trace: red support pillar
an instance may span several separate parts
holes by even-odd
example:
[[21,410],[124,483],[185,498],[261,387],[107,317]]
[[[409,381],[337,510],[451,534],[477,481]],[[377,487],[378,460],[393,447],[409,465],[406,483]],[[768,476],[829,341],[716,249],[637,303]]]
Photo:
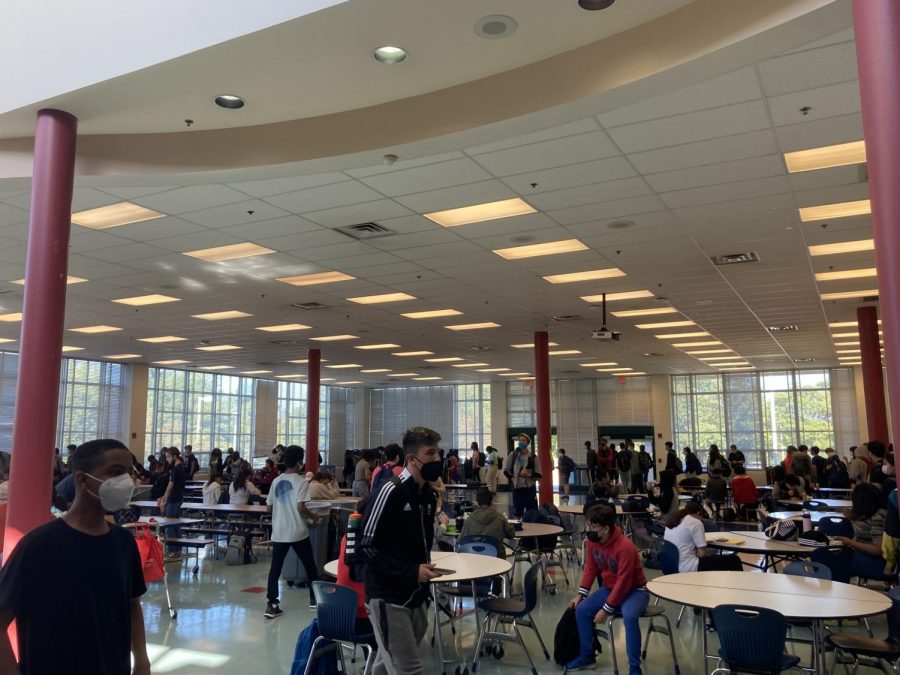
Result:
[[900,255],[900,166],[900,136],[897,125],[900,113],[900,3],[895,0],[853,0],[853,13],[861,97],[863,124],[866,149],[880,301],[879,308],[881,316],[887,368],[888,389],[894,403],[891,407],[891,426],[895,433],[900,429],[900,308],[900,267],[896,263]]
[[24,296],[12,445],[12,459],[7,517],[3,552],[5,561],[23,535],[50,519],[53,451],[55,446],[64,319],[76,142],[77,118],[59,110],[40,110],[36,124]]
[[320,387],[321,353],[320,349],[309,349],[308,354],[308,379],[307,402],[306,450],[306,470],[314,472],[318,471],[318,452],[320,401]]
[[863,382],[868,432],[868,440],[878,440],[887,443],[888,435],[888,428],[881,355],[880,350],[877,316],[877,310],[873,305],[857,308],[858,327],[860,340]]
[[549,337],[547,331],[534,333],[534,345],[537,429],[536,433],[537,441],[535,448],[542,474],[539,484],[539,504],[553,503],[553,464],[551,456],[551,417],[550,394],[549,365]]

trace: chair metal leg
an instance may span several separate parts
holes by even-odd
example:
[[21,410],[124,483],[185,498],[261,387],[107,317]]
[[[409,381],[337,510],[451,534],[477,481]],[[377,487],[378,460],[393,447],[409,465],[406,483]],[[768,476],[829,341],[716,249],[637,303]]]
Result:
[[531,614],[526,617],[527,622],[527,626],[530,627],[535,634],[544,654],[546,660],[550,660],[550,655],[535,624]]
[[364,643],[360,645],[364,653],[366,658],[362,675],[368,675],[371,671],[374,662],[373,658],[374,654],[374,650],[369,645]]
[[611,617],[607,624],[608,639],[610,646],[611,657],[613,666],[613,675],[619,675],[618,669],[617,658],[614,635],[614,619],[617,617]]
[[478,636],[475,648],[472,666],[472,672],[475,673],[477,669],[485,634],[490,630],[491,613],[487,612],[485,618],[484,623]]
[[[666,631],[670,645],[673,661],[675,675],[680,675],[680,668],[677,660],[677,656],[671,624],[667,616],[664,614],[659,617],[666,623]],[[660,632],[658,628],[656,628],[656,632]]]
[[515,620],[512,625],[514,634],[517,641],[523,650],[528,660],[531,667],[532,675],[538,675],[538,672],[534,664],[526,645],[525,644],[517,625]]
[[314,641],[312,645],[305,669],[303,675],[309,675],[312,669],[312,665],[315,659],[314,655],[317,647],[323,640],[324,642],[324,637],[318,636]]
[[686,608],[686,605],[682,605],[681,609],[679,612],[676,622],[676,628],[679,628],[682,620],[682,618]]

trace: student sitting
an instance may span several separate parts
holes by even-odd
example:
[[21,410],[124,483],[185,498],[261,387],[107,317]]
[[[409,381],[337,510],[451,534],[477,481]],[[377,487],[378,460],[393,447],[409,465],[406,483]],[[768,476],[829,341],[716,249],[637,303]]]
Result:
[[204,505],[214,505],[218,504],[223,490],[222,481],[222,476],[219,474],[212,474],[208,479],[202,490],[203,502]]
[[[773,497],[777,500],[782,500],[795,499],[804,500],[806,496],[805,488],[803,480],[799,477],[793,474],[786,474],[781,481],[776,481],[773,486]],[[777,474],[780,467],[776,467],[775,473]]]
[[700,518],[701,506],[692,500],[667,521],[663,540],[670,542],[679,549],[679,572],[710,571],[742,571],[741,561],[737,554],[711,555],[706,543],[704,526]]
[[718,514],[718,510],[727,500],[727,484],[721,474],[720,470],[717,468],[712,470],[711,476],[708,479],[704,493],[704,504],[707,508],[707,511],[712,518],[714,514]]
[[313,477],[309,485],[309,497],[311,501],[324,500],[333,500],[339,498],[339,492],[334,482],[330,473],[326,471],[318,471]]
[[664,470],[660,474],[660,479],[657,487],[653,490],[649,496],[649,500],[658,507],[661,512],[661,517],[665,520],[677,513],[679,506],[679,501],[678,496],[675,491],[675,475],[672,471]]
[[476,501],[478,508],[473,511],[465,521],[460,536],[475,535],[490,536],[497,540],[500,544],[497,554],[500,558],[506,557],[506,551],[503,542],[504,538],[515,538],[515,531],[513,525],[500,513],[493,508],[493,494],[488,487],[480,487],[476,493]]
[[[616,525],[616,511],[611,505],[599,504],[591,509],[586,516],[587,537],[583,576],[578,594],[569,604],[576,612],[581,654],[565,665],[567,670],[592,668],[596,662],[593,650],[594,624],[606,622],[611,615],[620,613],[624,619],[626,647],[629,665],[629,675],[641,675],[641,636],[639,619],[646,609],[649,601],[645,578],[637,549]],[[590,590],[599,575],[600,589],[591,594]]]
[[[882,539],[885,526],[886,514],[879,489],[870,483],[860,483],[854,487],[851,496],[852,507],[849,515],[854,531],[854,538],[842,537],[835,538],[852,550],[851,567],[851,575],[871,579],[878,579],[885,575],[886,564],[882,551]],[[888,574],[892,574],[894,570],[892,569]]]
[[752,478],[746,474],[746,470],[743,465],[736,465],[734,468],[734,476],[732,479],[732,494],[740,519],[746,520],[749,511],[757,508],[758,504],[758,495],[757,488]]
[[586,501],[582,512],[585,513],[594,505],[598,503],[608,503],[608,499],[615,498],[618,494],[618,488],[611,485],[609,474],[605,469],[597,468],[595,471],[597,478],[591,486],[589,491],[586,497]]
[[229,493],[229,504],[236,505],[247,505],[252,497],[260,498],[261,494],[260,490],[249,480],[250,475],[250,471],[245,468],[241,468],[234,479],[230,486]]

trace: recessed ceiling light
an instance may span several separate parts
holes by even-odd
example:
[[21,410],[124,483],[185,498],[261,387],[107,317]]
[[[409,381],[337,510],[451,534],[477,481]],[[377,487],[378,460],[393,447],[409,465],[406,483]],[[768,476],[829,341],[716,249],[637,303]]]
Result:
[[808,207],[802,207],[798,209],[801,221],[806,222],[824,220],[863,215],[868,215],[871,211],[870,199],[830,204]]
[[739,361],[735,361],[719,362],[711,364],[718,368],[724,368],[736,366],[746,366],[751,364],[743,360]]
[[405,293],[393,293],[347,298],[347,301],[359,304],[375,304],[414,300],[417,299],[413,296]]
[[[858,321],[846,321],[844,322],[832,322],[828,324],[830,328],[845,328],[849,327],[858,328]],[[878,325],[882,325],[882,320],[878,319]]]
[[294,324],[273,325],[271,326],[256,327],[257,330],[268,332],[281,332],[305,330],[312,328],[306,325],[294,323]]
[[578,366],[591,368],[594,367],[601,367],[616,366],[619,364],[615,362],[593,362],[589,363],[582,363]]
[[268,370],[254,370],[250,371],[242,371],[238,374],[245,375],[253,375],[270,374],[274,371]]
[[211,321],[223,320],[249,317],[254,315],[245,312],[234,310],[226,310],[228,311],[223,311],[208,313],[194,315],[190,315],[194,318]]
[[406,313],[400,314],[405,317],[412,319],[422,319],[461,315],[462,312],[452,309],[442,309],[438,310],[434,310]]
[[[297,364],[308,364],[308,359],[299,359],[295,360],[289,360],[288,363]],[[320,363],[325,363],[329,360],[322,358],[324,359],[320,359]]]
[[114,204],[71,214],[71,222],[88,228],[100,230],[164,217],[166,215],[129,202],[122,202]]
[[[832,336],[833,339],[842,338],[859,338],[859,332],[842,332],[840,333],[833,333]],[[883,331],[879,331],[879,335],[883,334]]]
[[482,362],[474,363],[453,364],[452,367],[459,368],[475,368],[480,367],[489,366],[490,364]]
[[485,369],[478,369],[477,372],[488,373],[499,373],[512,370],[509,368],[487,368]]
[[148,294],[150,295],[136,296],[117,299],[113,299],[112,302],[133,306],[143,306],[181,301],[180,298],[158,294]]
[[355,380],[353,381],[343,381],[336,383],[339,385],[347,386],[348,385],[356,385],[363,384],[363,381]]
[[579,272],[551,275],[542,277],[547,281],[554,284],[560,284],[623,277],[627,275],[620,269],[616,268],[601,269]]
[[862,163],[866,163],[866,150],[864,140],[786,153],[784,157],[789,174],[794,173]]
[[337,341],[342,341],[347,340],[358,339],[358,336],[347,334],[341,334],[339,335],[312,337],[308,339],[322,342]]
[[[518,349],[534,349],[534,343],[521,343],[519,344],[514,344],[510,346]],[[558,346],[558,343],[552,342],[548,342],[548,346],[553,347]]]
[[227,109],[232,110],[243,108],[245,104],[244,99],[239,96],[230,94],[223,94],[215,97],[214,101],[217,106]]
[[673,343],[672,346],[678,348],[682,348],[701,347],[718,345],[722,344],[721,341],[715,340],[708,341],[703,341],[683,343]]
[[159,336],[161,337],[138,338],[138,341],[141,341],[149,343],[166,343],[184,341],[188,338],[186,338],[175,336]]
[[859,240],[808,246],[810,256],[817,256],[874,250],[874,239],[865,239]]
[[224,370],[233,369],[233,366],[225,365],[217,365],[213,366],[200,366],[201,369],[208,370]]
[[642,324],[638,324],[635,326],[639,329],[662,329],[692,326],[696,324],[693,321],[687,320],[677,321]]
[[483,322],[481,323],[460,324],[454,325],[447,325],[445,328],[456,331],[462,331],[483,329],[500,327],[499,324],[492,322]]
[[100,358],[113,359],[126,359],[141,358],[142,355],[136,354],[116,354],[112,355],[105,355]]
[[180,360],[176,359],[174,360],[170,360],[158,361],[152,362],[156,365],[182,365],[190,362],[186,360]]
[[209,345],[195,348],[198,350],[211,352],[226,351],[237,350],[242,348],[234,345],[225,345]]
[[391,373],[387,376],[392,377],[414,377],[418,376],[418,373],[410,372],[406,372],[408,373]]
[[303,286],[332,283],[353,280],[357,278],[350,275],[335,271],[316,273],[286,277],[278,278],[275,280],[295,286]]
[[693,332],[689,332],[666,334],[655,335],[656,338],[661,339],[676,339],[700,337],[706,337],[710,335],[708,332],[702,331],[697,331]]
[[426,351],[420,350],[418,351],[394,352],[391,354],[394,356],[404,357],[425,356],[435,354],[431,351]]
[[363,373],[387,373],[392,371],[389,369],[380,368],[378,369],[364,369],[359,372]]
[[385,349],[398,348],[400,345],[392,343],[378,343],[380,344],[358,345],[354,346],[354,348],[362,350],[381,350]]
[[438,358],[433,358],[425,359],[426,362],[436,363],[455,362],[463,361],[462,357],[442,357]]
[[303,374],[298,373],[294,374],[290,374],[276,375],[276,378],[285,379],[301,378],[306,376]]
[[436,376],[430,376],[426,377],[414,377],[413,380],[418,381],[431,381],[442,380],[443,378]]
[[499,374],[502,376],[510,377],[527,376],[531,374],[527,372],[526,372],[504,372]]
[[819,295],[822,300],[831,300],[850,299],[870,297],[876,297],[880,294],[877,289],[871,289],[867,290],[823,293]]
[[404,62],[408,57],[407,51],[400,47],[388,45],[377,47],[373,52],[373,58],[377,61],[389,65],[394,65]]
[[94,326],[89,326],[69,329],[70,332],[74,332],[88,334],[94,334],[116,332],[123,330],[122,328],[105,325],[96,325]]
[[816,273],[815,277],[817,281],[829,281],[849,279],[875,277],[877,274],[876,268],[866,268],[829,272]]
[[[609,302],[656,297],[653,292],[646,290],[612,293],[606,293],[605,300]],[[602,302],[605,298],[602,294],[597,295],[581,296],[582,300],[592,303]]]
[[362,368],[362,364],[347,363],[345,364],[336,364],[324,366],[327,368],[334,369],[345,369],[352,368],[350,369]]
[[[87,279],[75,276],[67,276],[67,285],[70,285],[87,282],[89,280]],[[26,281],[24,278],[22,279],[15,280],[10,283],[24,286]]]
[[64,352],[82,351],[85,348],[73,346],[63,346],[61,351]]
[[726,353],[733,352],[733,350],[728,348],[722,349],[712,349],[702,350],[686,351],[685,353],[692,355],[707,354],[713,354]]
[[547,352],[551,356],[573,355],[577,355],[583,353],[579,350],[575,350],[557,350]]
[[444,227],[452,227],[533,213],[537,210],[520,198],[515,198],[499,201],[422,214],[428,219]]
[[249,242],[183,252],[184,255],[212,262],[219,262],[242,258],[251,257],[274,253],[277,251]]
[[612,312],[612,315],[619,318],[623,318],[643,316],[661,315],[679,313],[678,310],[673,307],[662,307],[660,308],[652,308],[636,310],[629,310]]
[[507,260],[515,260],[541,256],[551,255],[588,250],[588,247],[577,239],[571,239],[537,244],[492,250],[492,252],[501,257]]

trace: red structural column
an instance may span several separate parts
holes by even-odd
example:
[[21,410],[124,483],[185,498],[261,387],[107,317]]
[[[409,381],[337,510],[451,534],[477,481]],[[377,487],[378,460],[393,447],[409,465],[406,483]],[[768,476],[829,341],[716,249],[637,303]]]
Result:
[[894,403],[891,407],[891,426],[895,432],[900,430],[900,311],[900,242],[900,159],[900,77],[900,3],[895,0],[853,0],[853,13],[865,142],[866,146],[870,195],[880,298],[879,309],[882,318],[889,394]]
[[857,308],[858,329],[859,331],[867,424],[869,440],[880,440],[887,443],[888,435],[888,428],[883,376],[876,308],[872,305]]
[[12,446],[12,457],[7,520],[3,550],[5,560],[24,534],[49,520],[52,485],[52,466],[56,432],[63,333],[77,126],[77,118],[67,113],[56,110],[42,110],[37,113],[23,308]]
[[307,406],[306,449],[306,470],[314,472],[318,470],[318,452],[320,401],[320,385],[321,353],[320,349],[309,349],[308,354],[308,377]]
[[549,334],[545,331],[534,333],[534,345],[537,429],[536,433],[537,441],[536,450],[543,477],[539,481],[539,504],[553,503],[553,465],[551,455],[551,417],[549,367]]

